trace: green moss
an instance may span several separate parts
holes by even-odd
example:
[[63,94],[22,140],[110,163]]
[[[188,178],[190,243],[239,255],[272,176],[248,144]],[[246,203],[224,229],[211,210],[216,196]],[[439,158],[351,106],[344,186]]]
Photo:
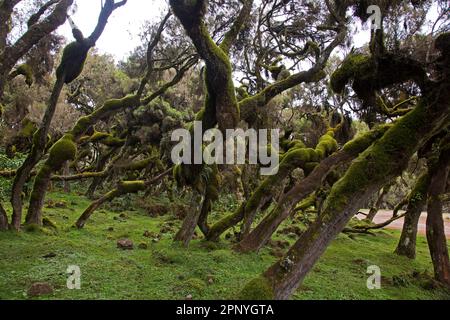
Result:
[[347,171],[344,177],[336,183],[327,199],[327,210],[330,214],[338,212],[341,210],[354,194],[358,194],[370,186],[385,182],[387,177],[399,175],[405,168],[409,160],[418,147],[418,143],[423,137],[420,129],[426,128],[429,124],[428,119],[429,112],[425,106],[427,102],[421,101],[415,109],[400,119],[377,141],[360,155]]
[[107,133],[95,131],[94,133],[89,139],[90,142],[97,142],[105,139],[111,136],[109,133]]
[[138,171],[142,170],[146,168],[153,162],[153,158],[147,158],[149,159],[145,159],[131,163],[131,164],[124,167],[125,170]]
[[413,189],[410,193],[408,197],[409,204],[413,205],[417,203],[422,203],[423,199],[427,198],[427,194],[429,183],[430,178],[428,174],[429,173],[423,173],[417,180]]
[[57,227],[56,223],[49,218],[48,217],[44,217],[42,221],[43,222],[43,226],[48,227],[53,229],[57,229]]
[[21,122],[22,128],[20,132],[20,136],[27,138],[30,138],[34,136],[32,135],[36,132],[37,128],[36,124],[27,118],[26,118]]
[[79,139],[88,129],[98,121],[103,119],[109,115],[123,110],[128,107],[134,107],[140,105],[140,100],[138,96],[134,95],[128,95],[121,99],[112,99],[105,102],[103,106],[95,111],[89,116],[81,117],[77,122],[71,132],[75,139]]
[[121,139],[110,135],[111,136],[106,137],[105,139],[101,140],[101,143],[107,146],[112,147],[119,147],[124,145],[126,141],[125,139]]
[[62,166],[64,162],[70,160],[74,160],[76,156],[77,147],[73,140],[73,135],[69,134],[64,135],[59,141],[54,144],[50,150],[49,158],[47,162],[50,167],[57,170]]
[[86,43],[74,41],[66,46],[63,51],[62,59],[57,69],[56,74],[58,79],[64,78],[64,82],[67,84],[71,83],[74,80],[80,75],[84,67],[88,52],[90,47]]
[[140,101],[139,97],[136,95],[131,94],[119,99],[111,99],[106,101],[103,106],[95,111],[92,115],[93,118],[101,118],[102,114],[116,112],[120,111],[126,107],[129,106],[129,107],[139,105]]
[[357,77],[361,77],[370,75],[372,71],[373,67],[373,63],[371,57],[365,55],[359,54],[351,54],[344,60],[342,64],[332,75],[330,79],[330,85],[334,92],[338,93],[342,93],[346,85],[350,79]]
[[27,64],[21,64],[21,65],[17,67],[17,68],[14,72],[15,75],[22,75],[24,76],[26,80],[25,80],[27,85],[30,86],[33,84],[34,80],[33,75],[33,71],[31,67]]
[[270,283],[268,279],[262,276],[259,277],[252,280],[248,283],[246,285],[239,294],[238,299],[241,300],[274,300],[274,295],[273,290]]
[[146,186],[144,181],[123,181],[118,183],[118,189],[121,193],[125,194],[126,193],[137,193],[137,192],[145,190]]
[[356,155],[362,152],[372,145],[373,143],[384,135],[393,125],[389,124],[387,125],[382,125],[377,127],[370,131],[366,132],[350,141],[344,145],[343,150],[351,154]]

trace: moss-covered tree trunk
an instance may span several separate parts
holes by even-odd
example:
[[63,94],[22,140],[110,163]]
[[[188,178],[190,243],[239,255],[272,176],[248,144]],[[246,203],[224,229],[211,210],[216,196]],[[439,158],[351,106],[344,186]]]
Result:
[[262,248],[270,239],[272,235],[283,221],[288,218],[291,212],[297,203],[305,198],[319,188],[324,178],[332,169],[336,165],[351,159],[351,155],[341,152],[324,160],[323,160],[321,164],[305,179],[281,198],[275,207],[249,234],[243,237],[239,243],[235,246],[235,250],[242,252],[256,251]]
[[429,184],[429,177],[428,173],[423,173],[417,180],[413,189],[408,197],[408,204],[404,220],[404,222],[400,239],[396,249],[395,248],[395,253],[399,255],[405,256],[411,259],[415,259],[416,255],[416,243],[418,227],[418,223],[423,209],[426,203],[428,186]]
[[[102,7],[96,27],[88,38],[84,37],[80,30],[74,28],[73,33],[76,40],[65,47],[61,61],[56,71],[57,79],[52,97],[56,101],[50,100],[55,103],[50,103],[46,111],[42,125],[47,130],[45,137],[47,136],[48,130],[55,111],[57,101],[64,84],[68,84],[75,80],[82,72],[89,50],[94,47],[97,41],[103,32],[110,16],[116,9],[124,5],[126,1],[115,2],[114,0],[106,0]],[[26,219],[26,223],[34,223],[41,224],[42,209],[48,185],[51,180],[52,173],[61,170],[64,162],[75,159],[77,149],[75,135],[73,134],[66,134],[53,146],[48,159],[36,176]]]
[[335,166],[347,163],[356,157],[384,134],[389,126],[384,126],[370,132],[346,144],[343,149],[326,158],[304,179],[285,194],[283,195],[274,208],[249,234],[242,238],[239,244],[235,246],[236,250],[241,252],[256,251],[260,249],[266,244],[282,222],[289,217],[290,213],[294,208],[296,204],[318,189],[328,174],[332,171]]
[[439,197],[445,193],[450,169],[450,148],[446,147],[442,152],[434,170],[430,174],[432,175],[428,192],[426,231],[428,244],[434,268],[435,279],[444,284],[450,287],[450,263],[447,245],[442,212],[442,199]]
[[20,228],[22,217],[22,209],[23,205],[22,198],[23,188],[29,177],[31,172],[42,157],[45,151],[47,143],[47,139],[51,124],[61,92],[63,88],[65,80],[65,74],[63,73],[58,76],[53,88],[51,96],[41,124],[38,130],[34,135],[33,140],[33,145],[31,151],[22,165],[17,171],[13,183],[11,194],[11,202],[13,210],[12,221],[12,227],[18,231]]
[[[239,34],[251,11],[253,0],[242,0],[242,7],[238,16],[231,27],[225,35],[221,44],[216,44],[210,35],[204,20],[206,12],[207,0],[186,1],[180,0],[171,0],[170,4],[175,14],[183,26],[187,34],[191,39],[198,53],[205,63],[205,80],[206,96],[203,110],[197,116],[197,120],[202,121],[204,131],[210,129],[217,125],[224,135],[226,130],[236,128],[240,119],[240,113],[236,97],[232,73],[232,68],[228,54]],[[181,229],[174,239],[187,245],[194,232],[201,214],[201,204],[194,208],[199,211],[186,216]],[[199,174],[197,168],[201,170],[202,166],[195,167],[188,165],[182,165],[179,172],[186,171],[190,177],[187,182],[194,186]],[[206,221],[206,216],[201,220]]]
[[40,170],[36,176],[32,192],[30,198],[29,206],[25,222],[28,224],[35,224],[42,225],[42,209],[44,202],[45,196],[51,177],[52,172],[59,171],[67,161],[74,160],[76,155],[77,149],[76,145],[72,140],[72,135],[65,135],[62,139],[55,143],[50,150],[49,158]]
[[257,283],[251,282],[243,290],[244,294],[252,291],[256,285],[263,283],[270,291],[272,297],[276,299],[287,299],[291,296],[333,239],[340,233],[369,197],[396,176],[400,175],[407,166],[410,158],[418,149],[450,120],[449,110],[450,92],[450,83],[439,83],[432,88],[427,97],[423,97],[414,110],[396,122],[392,128],[379,140],[363,153],[352,164],[342,179],[334,185],[326,201],[323,213],[298,240],[283,258],[268,269]]

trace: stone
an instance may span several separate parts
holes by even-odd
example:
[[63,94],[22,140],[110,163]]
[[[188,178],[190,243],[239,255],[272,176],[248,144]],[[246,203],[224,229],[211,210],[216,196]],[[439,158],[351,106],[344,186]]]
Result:
[[134,246],[132,241],[129,239],[121,239],[117,241],[117,248],[124,250],[133,250]]
[[39,282],[37,283],[33,283],[27,292],[28,296],[33,297],[41,296],[45,295],[49,295],[53,294],[53,288],[49,283],[43,282]]
[[145,243],[140,243],[138,246],[138,248],[144,250],[148,249],[148,245]]
[[67,208],[67,203],[64,201],[59,201],[55,203],[55,207],[58,208]]

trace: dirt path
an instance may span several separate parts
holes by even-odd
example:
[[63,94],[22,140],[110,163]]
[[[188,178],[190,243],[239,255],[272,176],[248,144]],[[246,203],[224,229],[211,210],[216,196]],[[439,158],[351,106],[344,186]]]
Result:
[[[384,222],[388,220],[392,217],[392,211],[386,210],[379,210],[379,211],[374,220],[375,223],[380,223]],[[419,234],[426,235],[426,221],[427,213],[423,212],[420,218],[418,226],[418,230]],[[404,219],[402,218],[393,222],[385,228],[387,229],[402,230]],[[450,214],[444,214],[444,219],[445,231],[447,239],[450,239]],[[363,219],[366,217],[363,215],[356,216],[361,219]],[[365,213],[368,213],[369,210],[360,210]],[[401,210],[400,213],[404,213]]]

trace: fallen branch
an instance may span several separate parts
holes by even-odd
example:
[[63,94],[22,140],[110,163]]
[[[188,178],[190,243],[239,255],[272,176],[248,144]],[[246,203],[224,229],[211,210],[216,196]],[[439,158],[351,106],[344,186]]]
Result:
[[103,204],[123,195],[131,193],[137,193],[140,191],[145,191],[147,188],[163,179],[165,177],[172,172],[173,168],[170,168],[159,175],[150,180],[144,181],[123,181],[119,182],[117,188],[107,193],[100,198],[92,202],[79,218],[75,224],[75,226],[79,229],[83,228],[85,224],[92,214]]
[[383,228],[387,226],[393,222],[403,217],[407,214],[405,213],[402,214],[397,216],[395,216],[384,222],[378,224],[363,226],[355,226],[351,228],[344,228],[343,232],[346,233],[368,233],[369,230],[374,230]]

